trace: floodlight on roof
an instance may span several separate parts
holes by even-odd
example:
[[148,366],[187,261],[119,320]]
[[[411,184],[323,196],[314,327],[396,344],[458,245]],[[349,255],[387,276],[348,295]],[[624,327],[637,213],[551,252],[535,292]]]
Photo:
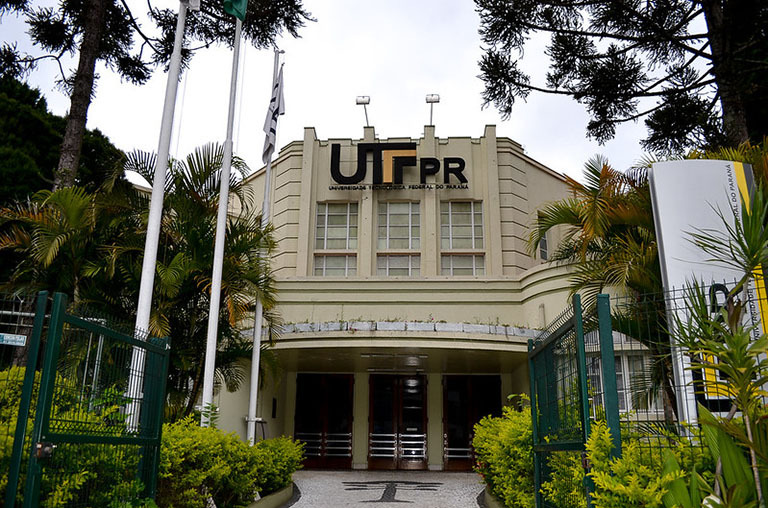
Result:
[[369,124],[367,110],[367,105],[370,104],[370,96],[357,96],[356,99],[356,104],[358,105],[362,105],[364,108],[366,123],[366,127],[369,127]]
[[430,116],[429,125],[433,125],[432,120],[433,122],[433,105],[440,102],[440,96],[437,94],[427,94],[426,97],[426,103],[430,105]]

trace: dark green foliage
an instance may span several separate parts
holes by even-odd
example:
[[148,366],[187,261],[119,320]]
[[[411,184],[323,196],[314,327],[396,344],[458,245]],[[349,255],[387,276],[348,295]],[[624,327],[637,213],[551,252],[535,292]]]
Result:
[[[12,78],[0,78],[0,175],[0,204],[8,204],[14,200],[24,200],[39,190],[51,188],[53,175],[59,156],[59,151],[66,123],[65,119],[49,112],[45,100],[38,90]],[[93,192],[117,168],[123,165],[125,158],[123,152],[114,146],[99,130],[87,130],[83,140],[82,155],[78,171],[77,183]]]
[[[118,499],[138,499],[144,487],[135,478],[139,457],[135,450],[125,450],[94,444],[60,444],[45,466],[41,484],[41,506],[60,507],[88,496],[88,506],[108,507]],[[0,371],[0,461],[0,493],[5,493],[18,412],[25,369],[20,366]],[[60,418],[67,418],[67,414],[76,413],[78,419],[100,427],[105,431],[115,423],[107,420],[112,416],[119,415],[119,397],[101,401],[92,411],[84,414],[75,392],[63,390],[53,402],[52,414]],[[36,372],[30,413],[27,422],[27,438],[31,435],[36,412],[40,374]],[[68,383],[67,378],[57,375],[55,383],[59,387]],[[25,480],[27,461],[22,460],[21,486]],[[72,471],[73,466],[77,466],[77,471]]]
[[[79,187],[39,192],[27,203],[0,208],[0,253],[13,252],[19,256],[10,280],[3,281],[7,287],[31,291],[40,288],[68,293],[75,305],[86,305],[102,314],[134,320],[145,242],[148,195],[115,178],[93,193]],[[220,146],[209,145],[194,152],[183,161],[174,161],[169,172],[161,232],[150,324],[152,336],[169,337],[172,345],[168,378],[168,417],[175,418],[191,412],[201,389],[210,300],[209,294],[219,187],[219,179],[223,150]],[[261,216],[249,206],[245,188],[235,174],[248,170],[241,159],[233,160],[230,202],[240,206],[241,214],[227,224],[219,321],[216,383],[234,391],[245,378],[252,352],[252,338],[240,333],[244,321],[250,317],[257,297],[263,301],[267,322],[273,322],[274,288],[262,251],[267,254],[274,245],[269,229],[261,228]],[[129,155],[127,169],[134,170],[152,182],[155,156],[141,152]]]
[[175,423],[164,425],[157,499],[158,505],[166,507],[202,508],[206,506],[206,499],[210,496],[218,507],[248,506],[258,494],[265,496],[288,485],[293,472],[300,468],[303,457],[303,444],[283,437],[261,441],[253,447],[249,446],[232,433],[226,434],[213,427],[201,428],[188,417]]
[[[525,99],[531,91],[568,95],[585,105],[591,115],[587,128],[588,135],[602,143],[612,138],[619,123],[644,118],[650,134],[643,143],[648,150],[677,154],[691,146],[718,146],[724,143],[734,146],[749,139],[759,141],[768,131],[766,98],[768,94],[768,4],[761,0],[705,0],[606,1],[584,2],[579,0],[523,1],[475,0],[481,20],[480,34],[487,48],[480,62],[481,76],[486,85],[484,96],[486,104],[492,103],[508,117],[517,98]],[[518,65],[527,41],[538,32],[551,37],[546,52],[550,59],[549,72],[535,80]]]
[[[289,485],[293,472],[300,468],[303,457],[303,444],[284,437],[264,440],[251,447],[232,434],[226,434],[214,428],[201,428],[188,417],[173,424],[166,424],[163,429],[157,500],[159,507],[204,507],[208,496],[212,497],[218,507],[248,506],[257,494],[267,495]],[[135,478],[139,457],[136,448],[69,443],[59,445],[50,459],[44,464],[41,488],[41,505],[53,507],[76,505],[99,507],[156,506],[151,501],[139,500],[143,487]],[[25,368],[13,367],[0,372],[0,492],[5,493],[14,434]],[[125,402],[122,392],[108,388],[85,415],[74,391],[62,390],[63,396],[54,401],[53,413],[63,420],[71,413],[79,421],[86,421],[106,432],[113,431],[125,423],[125,417],[120,411]],[[28,427],[29,436],[34,421],[40,375],[36,372],[36,381]],[[57,375],[56,386],[68,385],[67,379]],[[26,475],[26,459],[22,463],[22,485]]]
[[[167,65],[172,53],[176,22],[176,11],[156,8],[149,1],[147,14],[155,27],[142,26],[126,2],[115,0],[61,0],[55,7],[39,6],[28,0],[0,1],[0,20],[5,13],[20,15],[25,20],[32,43],[43,51],[40,55],[27,54],[18,50],[15,42],[5,42],[0,51],[0,77],[19,77],[29,72],[43,59],[55,59],[62,74],[58,83],[70,96],[70,109],[60,155],[54,176],[54,188],[73,186],[76,182],[88,109],[95,90],[96,62],[100,61],[123,79],[135,84],[144,84],[158,65]],[[249,2],[248,15],[243,25],[243,36],[258,48],[269,47],[284,30],[294,36],[310,15],[304,10],[301,0],[255,0]],[[189,14],[183,42],[182,63],[186,66],[195,50],[219,43],[232,44],[235,32],[233,16],[225,15],[222,2],[202,2],[202,11]],[[79,59],[76,72],[69,74],[64,73],[62,57],[76,53]],[[134,47],[137,40],[141,43],[138,48]]]
[[518,411],[510,407],[504,407],[502,417],[486,417],[474,426],[473,445],[476,457],[475,471],[481,475],[493,494],[509,508],[528,508],[534,506],[533,445],[530,404]]

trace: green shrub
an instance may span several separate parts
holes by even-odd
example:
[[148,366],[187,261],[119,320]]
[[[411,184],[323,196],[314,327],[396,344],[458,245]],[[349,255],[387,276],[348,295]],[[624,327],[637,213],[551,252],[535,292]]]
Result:
[[219,508],[245,506],[252,502],[257,494],[266,495],[289,484],[293,472],[300,467],[303,456],[303,445],[286,438],[264,440],[252,448],[232,433],[225,433],[213,427],[201,428],[189,417],[164,426],[158,479],[157,504],[162,507],[191,508],[204,507],[209,495]]
[[[139,458],[134,449],[117,448],[98,444],[59,444],[52,456],[44,462],[40,488],[40,505],[48,508],[87,502],[89,506],[111,506],[123,499],[138,499],[144,486],[135,479]],[[58,420],[85,422],[94,432],[109,435],[115,433],[115,426],[120,426],[125,419],[120,410],[124,402],[121,391],[111,388],[104,389],[101,398],[93,400],[90,411],[82,411],[78,404],[78,389],[67,389],[72,383],[57,373],[55,383],[58,388],[51,411]],[[25,371],[25,367],[11,367],[0,372],[0,437],[2,441],[0,448],[0,493],[4,493],[7,486],[10,463]],[[26,432],[28,440],[32,433],[38,396],[40,373],[36,371]],[[27,457],[26,453],[21,463],[20,491],[26,480]]]
[[260,461],[258,470],[259,474],[258,488],[261,495],[267,495],[290,485],[292,473],[302,467],[303,455],[303,444],[285,437],[259,441],[254,448],[259,453]]
[[493,494],[509,508],[526,508],[534,506],[533,459],[530,406],[525,406],[519,411],[506,406],[501,417],[485,417],[475,426],[473,444],[476,456],[475,471],[481,475]]
[[652,455],[644,453],[638,441],[632,440],[622,444],[622,457],[610,459],[610,454],[613,447],[610,431],[604,421],[593,422],[587,445],[587,457],[592,467],[589,475],[595,485],[595,490],[592,495],[593,507],[598,508],[612,508],[641,507],[654,508],[663,506],[663,498],[672,482],[682,477],[682,473],[678,471],[662,472],[663,463],[653,459]]
[[561,508],[586,508],[586,498],[584,488],[585,473],[582,465],[581,452],[575,451],[562,451],[549,454],[548,466],[551,472],[550,480],[542,482],[541,489],[544,498],[552,505]]

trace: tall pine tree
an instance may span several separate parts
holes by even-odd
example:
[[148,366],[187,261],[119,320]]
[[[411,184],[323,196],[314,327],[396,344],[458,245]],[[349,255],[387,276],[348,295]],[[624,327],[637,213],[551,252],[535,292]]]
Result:
[[[588,135],[602,143],[612,138],[618,124],[644,118],[649,133],[643,144],[646,149],[661,153],[678,153],[689,147],[735,146],[749,139],[758,143],[768,132],[768,5],[765,0],[608,0],[586,2],[582,0],[475,0],[481,20],[481,36],[487,46],[480,63],[482,78],[485,82],[484,100],[508,116],[517,98],[525,99],[532,91],[568,95],[586,106],[591,116],[587,129]],[[550,37],[546,53],[550,61],[549,72],[534,78],[522,70],[520,63],[524,49],[531,36],[539,32]]]
[[[66,74],[62,67],[62,84],[70,96],[70,107],[57,168],[54,175],[54,189],[75,185],[88,109],[94,92],[96,62],[100,61],[127,81],[141,85],[149,79],[154,68],[160,65],[167,66],[172,52],[176,22],[176,10],[156,8],[148,1],[150,28],[144,27],[123,0],[60,0],[56,7],[41,7],[28,0],[0,0],[0,18],[9,13],[24,16],[32,41],[43,53],[34,55],[21,52],[13,41],[6,41],[0,51],[0,75],[18,77],[31,70],[42,59],[53,59],[59,62],[67,55],[78,54],[78,66],[74,73]],[[249,0],[242,35],[256,47],[262,48],[272,45],[280,34],[286,31],[296,38],[299,29],[311,18],[299,0]],[[203,1],[201,11],[190,13],[187,20],[182,58],[186,67],[194,51],[217,43],[234,44],[234,18],[226,14],[220,1]]]

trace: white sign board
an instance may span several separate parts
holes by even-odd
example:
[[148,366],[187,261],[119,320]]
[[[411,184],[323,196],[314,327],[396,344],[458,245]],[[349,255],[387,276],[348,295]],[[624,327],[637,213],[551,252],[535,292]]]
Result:
[[27,337],[26,335],[14,334],[0,333],[0,345],[21,346],[25,346]]
[[[663,285],[666,292],[674,291],[679,299],[686,286],[694,282],[707,287],[716,284],[724,296],[744,274],[737,270],[707,260],[712,257],[693,243],[691,234],[707,230],[718,230],[726,237],[724,220],[733,225],[735,215],[740,216],[747,211],[742,209],[743,205],[749,206],[749,198],[753,183],[753,174],[749,165],[727,161],[707,160],[686,160],[654,163],[650,172],[650,186]],[[696,398],[692,388],[693,374],[688,368],[690,364],[689,357],[673,347],[675,384],[688,390],[685,400],[678,400],[678,415],[682,421],[695,422],[697,413]],[[706,394],[706,377],[715,375],[714,371],[699,374],[704,377],[704,394],[699,394],[698,399],[717,413],[727,398],[714,391]],[[762,331],[759,308],[747,308],[745,318],[748,323],[757,325],[754,333],[759,336]],[[680,300],[675,309],[667,307],[670,323],[675,315],[685,321],[684,306]],[[758,302],[752,281],[749,288],[751,302]],[[764,296],[763,280],[759,277],[759,288]],[[764,306],[764,297],[759,306]]]

